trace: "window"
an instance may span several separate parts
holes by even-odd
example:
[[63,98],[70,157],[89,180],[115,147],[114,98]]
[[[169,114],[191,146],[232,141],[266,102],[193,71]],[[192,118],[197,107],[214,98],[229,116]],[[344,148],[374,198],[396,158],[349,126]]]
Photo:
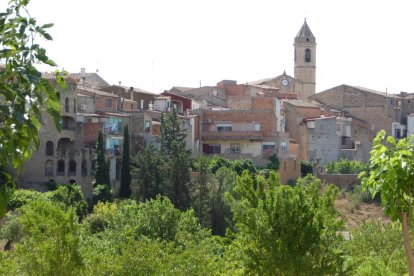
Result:
[[45,164],[45,176],[53,176],[53,162],[51,160],[47,160]]
[[82,177],[86,177],[87,175],[87,162],[84,158],[82,161],[81,168],[81,173]]
[[73,118],[68,116],[62,116],[62,129],[65,130],[70,130],[74,131],[75,129],[75,122]]
[[77,112],[76,107],[76,99],[74,99],[73,112],[76,113]]
[[95,173],[96,165],[96,160],[92,160],[91,163],[91,175],[92,177]]
[[108,107],[112,107],[112,99],[110,99],[106,98],[105,101],[105,107],[110,108]]
[[143,110],[144,108],[144,100],[141,100],[140,103],[140,109]]
[[145,132],[150,132],[151,130],[151,121],[147,120],[145,120],[144,126]]
[[69,162],[69,166],[68,175],[71,176],[76,176],[76,164],[75,160],[71,159]]
[[217,131],[220,132],[231,132],[232,130],[232,125],[230,124],[217,124]]
[[397,138],[401,138],[401,130],[400,129],[396,129],[395,132],[395,137]]
[[212,154],[220,154],[221,152],[221,145],[219,144],[215,145],[213,144],[214,145],[209,145],[209,153]]
[[274,150],[275,149],[275,145],[262,145],[262,149],[265,150]]
[[65,175],[65,164],[63,160],[58,160],[57,165],[57,171],[56,175],[61,176]]
[[310,49],[306,49],[305,52],[305,62],[311,62],[311,53]]
[[261,129],[261,127],[260,123],[255,123],[255,131],[260,131]]
[[283,142],[281,144],[281,152],[287,152],[287,143]]
[[240,144],[231,144],[230,147],[230,153],[235,154],[239,154],[241,152],[240,148]]
[[52,141],[48,141],[46,144],[46,156],[53,156],[54,154],[54,145]]
[[69,107],[70,109],[69,104],[69,98],[66,97],[65,100],[65,112],[69,112]]

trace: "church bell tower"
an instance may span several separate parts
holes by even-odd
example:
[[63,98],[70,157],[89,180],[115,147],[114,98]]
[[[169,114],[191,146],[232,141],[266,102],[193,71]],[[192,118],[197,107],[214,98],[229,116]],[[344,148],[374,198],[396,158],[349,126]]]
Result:
[[295,38],[294,43],[294,76],[296,84],[295,87],[295,91],[298,95],[298,99],[305,100],[316,92],[316,43],[315,38],[310,29],[305,19],[304,23]]

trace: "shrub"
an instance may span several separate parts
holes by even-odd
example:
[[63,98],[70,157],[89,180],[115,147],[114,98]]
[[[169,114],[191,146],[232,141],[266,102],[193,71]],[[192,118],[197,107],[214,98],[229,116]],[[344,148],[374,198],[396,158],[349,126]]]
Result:
[[359,161],[353,160],[347,160],[343,159],[337,162],[331,162],[326,164],[325,166],[327,173],[332,174],[357,174],[361,172],[362,171],[366,171],[368,166],[364,164]]

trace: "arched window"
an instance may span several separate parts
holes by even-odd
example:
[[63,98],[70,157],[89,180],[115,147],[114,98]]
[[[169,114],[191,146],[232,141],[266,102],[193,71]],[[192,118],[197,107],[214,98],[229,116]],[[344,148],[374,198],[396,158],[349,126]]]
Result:
[[311,62],[311,53],[310,49],[306,49],[305,52],[305,62]]
[[49,160],[48,159],[45,163],[45,176],[53,176],[54,169],[53,166],[53,161]]
[[95,173],[96,167],[96,160],[92,160],[91,163],[91,175],[92,177]]
[[81,173],[82,177],[86,177],[87,175],[87,162],[84,158],[82,161],[81,168]]
[[72,159],[70,160],[69,161],[69,166],[68,175],[71,176],[76,176],[76,161]]
[[70,107],[69,106],[69,99],[70,98],[66,97],[65,102],[65,112],[69,112]]
[[46,156],[53,156],[54,154],[54,143],[51,141],[47,141],[46,146]]
[[62,176],[65,175],[65,165],[64,160],[58,160],[57,165],[57,174],[58,176]]

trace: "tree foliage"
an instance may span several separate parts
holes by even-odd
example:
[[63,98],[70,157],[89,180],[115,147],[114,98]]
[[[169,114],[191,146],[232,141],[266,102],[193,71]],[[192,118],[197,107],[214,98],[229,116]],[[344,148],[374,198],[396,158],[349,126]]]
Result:
[[186,134],[182,126],[184,122],[178,116],[176,109],[173,107],[171,112],[161,115],[161,125],[159,141],[161,155],[164,157],[165,162],[164,181],[163,181],[165,193],[174,205],[181,210],[186,210],[190,205],[190,194],[188,185],[190,180],[190,172],[189,168],[191,163],[189,150],[186,149],[186,144],[185,142]]
[[400,221],[402,224],[402,231],[405,249],[410,275],[414,275],[414,261],[409,232],[409,224],[412,219],[412,205],[414,198],[414,139],[413,135],[397,141],[391,136],[386,137],[386,132],[383,130],[378,132],[373,142],[373,146],[369,166],[369,172],[361,172],[359,176],[362,178],[363,187],[369,190],[373,197],[379,192],[381,193],[381,203],[384,209],[385,214],[389,216],[394,221]]
[[146,146],[144,148],[138,155],[134,157],[131,165],[134,177],[132,182],[133,190],[134,195],[137,200],[144,201],[151,199],[155,199],[157,195],[165,195],[164,173],[165,171],[165,161],[159,150],[155,146],[152,142]]
[[351,239],[343,244],[348,255],[347,256],[345,264],[349,273],[355,275],[405,275],[407,272],[407,267],[404,260],[403,240],[401,234],[400,225],[396,223],[391,223],[387,225],[372,221],[363,223],[361,226],[351,232]]
[[71,207],[65,212],[58,206],[51,202],[43,201],[37,201],[26,205],[19,209],[21,213],[18,220],[22,227],[23,231],[23,236],[20,242],[16,244],[15,257],[19,274],[50,275],[77,275],[82,265],[82,261],[79,249],[80,242],[79,233],[79,226],[75,212]]
[[342,159],[343,160],[341,160],[337,162],[331,162],[326,164],[326,169],[327,173],[332,174],[357,174],[363,171],[367,170],[367,166],[359,161]]
[[[42,124],[42,116],[43,110],[51,116],[57,129],[61,130],[60,117],[60,101],[58,92],[49,80],[45,79],[37,69],[35,64],[57,65],[46,55],[46,50],[37,43],[37,39],[53,40],[47,31],[53,24],[38,25],[37,21],[29,15],[27,8],[30,0],[11,0],[6,10],[0,14],[0,63],[4,63],[4,68],[0,68],[0,175],[0,218],[4,214],[10,190],[6,185],[11,181],[11,176],[5,172],[9,168],[20,168],[25,160],[31,157],[33,148],[39,145],[39,130]],[[56,81],[63,89],[64,85],[63,76],[56,74]]]
[[336,234],[342,223],[337,219],[334,207],[334,201],[338,190],[330,185],[321,195],[320,188],[321,182],[313,177],[306,186],[299,183],[294,187],[280,185],[276,174],[272,172],[266,182],[263,177],[259,176],[256,182],[246,172],[237,181],[234,189],[240,199],[233,196],[229,196],[237,230],[235,234],[236,239],[233,243],[235,259],[240,259],[248,274],[273,275],[319,275],[334,274],[340,272],[342,268],[342,258],[340,252],[340,246],[341,238]]
[[121,169],[120,186],[119,197],[122,198],[130,198],[132,193],[131,192],[131,183],[130,162],[130,150],[129,133],[128,126],[127,124],[124,128],[124,139],[123,143],[122,160]]
[[110,186],[110,183],[107,170],[110,170],[107,167],[105,156],[105,148],[103,136],[102,131],[99,131],[98,136],[96,150],[97,157],[96,160],[95,181],[95,185],[101,184]]
[[194,162],[195,171],[196,175],[194,182],[192,186],[192,200],[191,204],[201,224],[205,227],[210,227],[211,225],[212,194],[211,193],[213,184],[215,179],[214,178],[210,168],[210,158],[203,156],[199,156]]

